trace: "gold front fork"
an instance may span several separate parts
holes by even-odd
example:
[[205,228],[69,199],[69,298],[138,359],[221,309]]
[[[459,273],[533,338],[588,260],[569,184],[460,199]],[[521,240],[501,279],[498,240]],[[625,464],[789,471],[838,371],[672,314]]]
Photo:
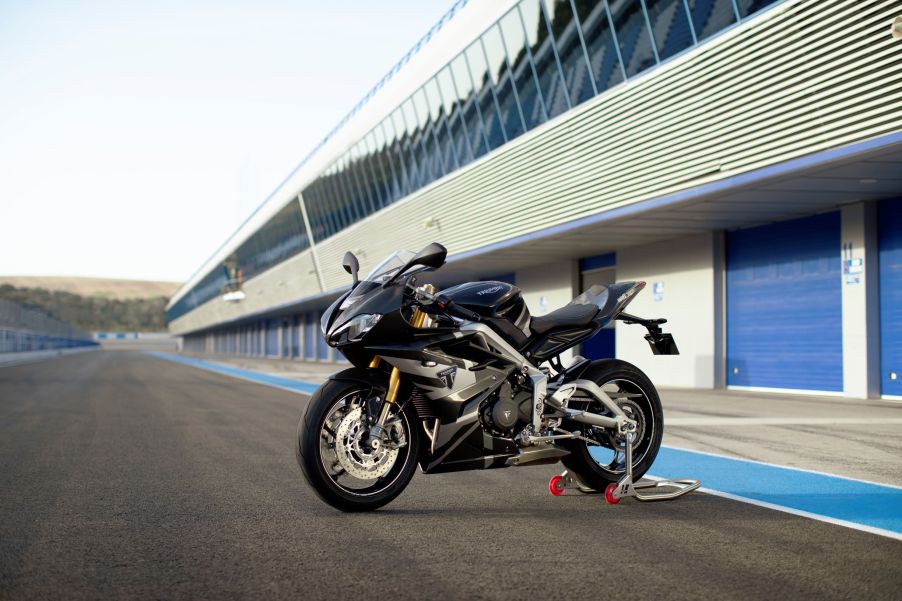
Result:
[[[386,401],[391,404],[395,404],[401,382],[399,368],[393,368],[390,375],[388,391],[386,397]],[[422,311],[420,307],[414,307],[411,318],[411,325],[415,328],[430,327],[431,321],[427,313]],[[435,294],[436,291],[433,285],[427,284],[422,287],[430,294]],[[370,362],[370,367],[377,367],[381,359],[377,356]]]
[[[381,409],[379,417],[373,430],[380,433],[388,418],[390,406],[396,404],[397,397],[401,382],[400,371],[397,367],[393,367],[390,374],[389,385],[384,404]],[[429,315],[416,306],[412,311],[411,325],[416,328],[428,327],[430,323]],[[379,366],[381,362],[381,358],[377,356],[372,359],[369,365],[370,368],[375,368]],[[435,294],[435,289],[430,283],[423,286],[428,294]]]

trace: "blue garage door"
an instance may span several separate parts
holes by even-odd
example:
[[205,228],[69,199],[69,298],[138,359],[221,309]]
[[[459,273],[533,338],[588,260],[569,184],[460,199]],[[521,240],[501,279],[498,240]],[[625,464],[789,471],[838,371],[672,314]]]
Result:
[[881,203],[879,213],[879,277],[881,336],[881,382],[883,395],[902,396],[902,200],[894,200]]
[[314,360],[316,357],[316,331],[315,315],[309,313],[306,315],[305,330],[305,358],[309,360]]
[[729,233],[726,246],[727,256],[727,384],[734,386],[831,391],[842,391],[842,317],[841,298],[840,213],[825,214]]
[[302,327],[302,315],[296,315],[292,317],[291,344],[292,348],[291,355],[294,359],[300,357],[300,350],[301,346],[300,341],[300,331]]
[[279,356],[279,322],[276,320],[268,320],[266,323],[266,332],[265,336],[266,344],[266,355],[273,356]]

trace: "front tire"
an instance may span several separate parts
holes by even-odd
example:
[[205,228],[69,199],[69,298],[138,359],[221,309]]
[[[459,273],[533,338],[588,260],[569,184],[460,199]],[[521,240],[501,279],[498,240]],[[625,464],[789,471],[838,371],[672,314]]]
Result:
[[392,413],[389,422],[397,422],[391,434],[404,445],[393,449],[384,446],[377,450],[368,449],[362,444],[368,431],[366,424],[366,403],[377,405],[369,411],[377,415],[379,402],[373,399],[373,388],[363,381],[343,380],[330,380],[314,392],[298,426],[297,460],[306,480],[322,500],[340,510],[348,512],[372,511],[388,503],[404,490],[414,474],[420,447],[420,439],[413,410],[408,407],[401,411]]
[[[638,481],[652,465],[660,448],[663,435],[663,412],[657,391],[647,376],[634,365],[620,360],[608,359],[594,362],[580,378],[592,380],[607,393],[629,417],[637,422],[637,440],[633,447],[633,480]],[[618,482],[625,473],[626,469],[623,443],[615,440],[608,435],[601,434],[595,437],[603,444],[593,445],[580,440],[564,441],[558,443],[572,453],[561,460],[564,466],[584,483],[599,492],[604,491],[609,484]],[[586,409],[593,412],[606,413],[606,409],[593,399]],[[568,430],[585,429],[585,425],[569,424]]]

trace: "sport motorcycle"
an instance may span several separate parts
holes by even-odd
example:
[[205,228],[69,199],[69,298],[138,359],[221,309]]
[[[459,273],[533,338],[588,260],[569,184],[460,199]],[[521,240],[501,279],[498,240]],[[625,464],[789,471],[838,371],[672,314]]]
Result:
[[369,511],[389,503],[405,489],[418,465],[425,474],[561,462],[583,491],[603,491],[611,502],[629,494],[632,483],[646,473],[658,453],[663,433],[662,407],[657,391],[647,376],[633,364],[611,358],[590,361],[577,355],[564,365],[560,355],[589,339],[614,320],[646,327],[646,338],[655,354],[679,354],[672,335],[660,331],[665,319],[643,319],[623,312],[645,285],[645,281],[593,286],[564,306],[543,316],[531,316],[518,287],[497,280],[465,283],[441,290],[417,280],[446,263],[447,250],[434,242],[417,253],[396,251],[360,280],[359,261],[350,251],[344,256],[343,265],[352,278],[352,287],[337,299],[321,317],[321,332],[326,342],[344,355],[353,367],[335,373],[314,392],[299,422],[296,455],[305,479],[325,502],[343,511]]

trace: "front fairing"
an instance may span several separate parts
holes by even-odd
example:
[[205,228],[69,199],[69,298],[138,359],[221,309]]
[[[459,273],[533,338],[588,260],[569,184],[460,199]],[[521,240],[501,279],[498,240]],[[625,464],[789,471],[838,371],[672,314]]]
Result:
[[343,294],[330,305],[323,314],[320,321],[321,335],[328,340],[328,334],[335,319],[341,312],[339,308],[354,291],[355,287],[353,287]]
[[340,346],[349,342],[345,334],[339,334],[343,327],[356,317],[362,315],[375,314],[382,315],[382,321],[393,314],[399,313],[402,305],[405,285],[399,284],[383,288],[379,282],[361,281],[354,288],[332,304],[323,319],[323,333],[327,343],[333,346]]

